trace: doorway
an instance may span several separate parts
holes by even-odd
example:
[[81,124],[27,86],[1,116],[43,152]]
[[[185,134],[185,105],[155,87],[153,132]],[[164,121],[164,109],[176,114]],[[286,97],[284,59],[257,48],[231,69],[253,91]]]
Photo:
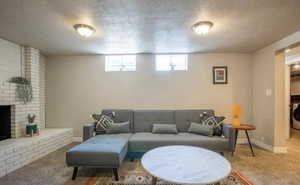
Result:
[[287,49],[285,53],[285,62],[288,66],[288,72],[289,74],[287,78],[289,78],[289,110],[290,108],[289,115],[289,127],[290,129],[289,133],[290,137],[292,137],[298,134],[300,134],[300,46],[299,46],[292,49]]

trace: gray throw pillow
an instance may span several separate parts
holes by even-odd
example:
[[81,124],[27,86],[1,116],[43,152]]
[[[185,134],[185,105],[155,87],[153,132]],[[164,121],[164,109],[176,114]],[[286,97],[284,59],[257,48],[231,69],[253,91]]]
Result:
[[152,133],[157,134],[177,134],[178,132],[175,124],[153,124]]
[[115,123],[111,124],[111,126],[105,130],[107,134],[113,134],[126,133],[130,133],[130,124],[128,120],[127,122],[117,123]]
[[214,131],[214,127],[210,125],[201,124],[197,123],[191,122],[188,132],[202,135],[207,136],[213,136]]

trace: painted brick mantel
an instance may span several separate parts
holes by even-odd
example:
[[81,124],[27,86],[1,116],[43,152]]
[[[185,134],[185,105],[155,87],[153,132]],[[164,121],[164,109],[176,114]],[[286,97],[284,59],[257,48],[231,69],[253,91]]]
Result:
[[35,114],[36,118],[35,122],[38,124],[40,129],[43,129],[45,126],[44,118],[44,114],[40,114],[44,108],[44,94],[40,94],[46,92],[40,88],[45,88],[45,72],[44,66],[45,68],[44,60],[41,60],[40,50],[34,48],[25,46],[22,50],[22,59],[23,57],[22,66],[22,76],[26,78],[31,81],[33,90],[33,100],[25,105],[16,95],[16,85],[12,83],[6,82],[2,82],[0,85],[0,105],[11,105],[11,134],[12,138],[16,138],[21,137],[25,135],[25,127],[27,123],[27,114]]

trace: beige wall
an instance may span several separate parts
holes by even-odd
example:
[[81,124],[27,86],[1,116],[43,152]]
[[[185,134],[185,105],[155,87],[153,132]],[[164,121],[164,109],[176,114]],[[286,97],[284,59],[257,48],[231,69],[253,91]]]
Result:
[[[275,66],[279,61],[283,60],[283,57],[278,57],[281,58],[276,60],[275,51],[286,47],[292,44],[300,41],[300,31],[297,32],[286,37],[281,40],[274,43],[258,51],[253,54],[253,123],[256,125],[257,129],[255,132],[256,139],[266,144],[270,145],[274,147],[285,147],[286,131],[288,127],[287,123],[278,118],[277,116],[285,112],[285,106],[279,107],[282,103],[277,102],[285,99],[284,94],[280,89],[280,87],[284,87],[283,84],[278,85],[278,83],[283,83],[283,81],[276,81],[276,79],[284,78],[284,67],[280,68],[281,63],[279,66]],[[267,88],[272,90],[272,96],[266,96],[266,92]]]
[[[137,72],[104,72],[104,57],[100,55],[88,56],[60,56],[47,58],[46,79],[47,86],[46,91],[46,117],[47,127],[74,127],[76,137],[82,135],[82,124],[92,121],[88,116],[94,112],[99,112],[104,108],[121,108],[144,109],[189,109],[210,108],[215,109],[218,115],[223,115],[227,117],[227,122],[230,122],[230,109],[233,104],[241,104],[245,113],[242,118],[242,122],[251,123],[252,108],[252,83],[251,56],[246,54],[193,54],[189,55],[189,70],[186,72],[179,71],[171,72],[155,72],[155,56],[146,54],[137,56]],[[228,66],[229,74],[229,83],[226,85],[212,85],[212,66]]]
[[[268,47],[256,52],[253,56],[253,115],[253,122],[257,128],[255,132],[255,138],[266,144],[273,145],[274,133],[274,120],[275,122],[274,113],[274,108],[275,104],[274,99],[274,72],[275,68],[274,63],[274,54],[272,48]],[[271,96],[267,96],[266,93],[267,89],[271,90],[272,92]]]
[[20,76],[21,74],[21,46],[18,45],[8,41],[4,40],[0,38],[0,84],[2,80],[3,81],[6,81],[10,79],[11,77],[16,76]]

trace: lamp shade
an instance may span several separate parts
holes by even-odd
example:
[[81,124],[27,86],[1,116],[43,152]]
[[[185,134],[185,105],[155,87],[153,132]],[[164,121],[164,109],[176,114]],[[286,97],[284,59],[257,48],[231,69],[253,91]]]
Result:
[[233,105],[232,108],[232,114],[235,115],[241,115],[242,114],[241,107],[240,105]]
[[232,112],[233,116],[232,124],[235,128],[236,127],[240,125],[240,115],[242,114],[241,107],[240,105],[233,105],[232,108]]

